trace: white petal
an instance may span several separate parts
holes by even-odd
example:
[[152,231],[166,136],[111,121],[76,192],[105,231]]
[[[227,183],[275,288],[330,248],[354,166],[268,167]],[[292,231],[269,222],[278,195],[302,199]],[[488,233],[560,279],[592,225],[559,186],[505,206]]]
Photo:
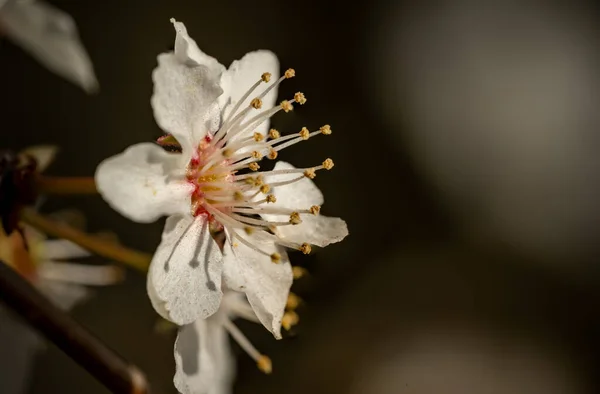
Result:
[[[222,255],[217,245],[211,237],[208,227],[208,222],[202,217],[181,216],[177,215],[167,218],[161,242],[152,260],[148,280],[151,287],[152,296],[163,302],[159,307],[157,311],[162,314],[166,312],[166,318],[180,325],[188,324],[200,318],[207,318],[217,311],[222,297],[221,283],[222,269]],[[161,304],[154,299],[153,305]]]
[[46,280],[58,281],[67,283],[90,286],[105,286],[114,284],[122,280],[124,276],[124,269],[111,265],[90,265],[74,263],[54,261],[42,261],[38,268],[37,276]]
[[190,200],[193,186],[184,180],[178,179],[172,179],[168,176],[179,166],[180,155],[165,152],[162,148],[150,143],[142,143],[130,147],[122,153],[105,160],[99,165],[96,171],[95,178],[98,190],[111,207],[123,215],[134,221],[141,222],[151,222],[164,215],[190,212]]
[[[282,226],[277,228],[277,235],[292,242],[301,243],[307,243],[321,247],[324,247],[330,244],[342,241],[349,234],[346,222],[340,218],[334,217],[329,217],[321,215],[316,216],[308,215],[302,215],[302,223],[296,225]],[[275,220],[283,220],[288,217],[280,217]]]
[[98,89],[98,83],[96,79],[91,61],[81,42],[73,19],[67,14],[44,2],[32,1],[14,1],[4,6],[0,15],[0,23],[3,32],[34,57],[52,71],[80,86],[89,93]]
[[207,67],[213,76],[217,78],[225,71],[225,67],[214,58],[206,54],[199,49],[195,41],[188,34],[185,25],[181,22],[179,22],[172,18],[171,21],[173,24],[176,31],[176,35],[174,53],[179,62],[191,66],[201,65]]
[[151,99],[151,103],[157,123],[164,130],[174,135],[185,151],[198,144],[207,131],[214,131],[220,121],[217,99],[222,93],[222,89],[218,85],[218,79],[212,76],[208,68],[201,65],[196,66],[184,64],[172,53],[166,53],[158,56],[158,66],[153,72],[154,91]]
[[90,293],[84,286],[41,279],[36,283],[36,287],[58,307],[65,310],[70,310],[77,304],[82,302],[89,297]]
[[175,387],[183,394],[223,394],[231,392],[232,382],[235,372],[235,364],[230,350],[227,333],[216,319],[199,319],[195,322],[185,326],[180,329],[176,340],[174,353],[176,366],[176,372],[174,378]]
[[21,153],[31,156],[36,160],[37,164],[37,171],[41,172],[45,171],[47,167],[51,164],[55,157],[58,151],[58,147],[53,145],[41,145],[25,148]]
[[[322,205],[324,201],[323,195],[314,182],[308,178],[304,177],[303,179],[285,186],[275,187],[273,191],[276,197],[276,202],[268,206],[275,207],[294,209],[305,209],[309,208],[313,205]],[[265,176],[265,182],[269,184],[285,181],[297,178],[302,174],[295,173],[293,174],[273,175]],[[294,166],[286,162],[278,161],[273,170],[281,170],[294,169]]]
[[47,240],[42,243],[40,252],[42,258],[46,260],[59,260],[77,258],[87,257],[91,255],[90,252],[78,245],[68,240],[60,239],[56,239],[52,240]]
[[[260,79],[263,73],[268,72],[272,74],[270,83],[274,83],[279,77],[279,63],[275,54],[266,50],[259,50],[246,54],[242,59],[234,61],[226,72],[224,72],[221,78],[221,83],[224,93],[219,99],[221,107],[225,107],[224,116],[226,118],[228,114],[247,91],[253,85]],[[277,88],[273,88],[262,100],[262,106],[261,111],[268,110],[274,106],[277,98]],[[240,109],[247,107],[252,99],[258,96],[268,85],[263,83],[241,104]],[[269,129],[269,121],[267,120],[259,126],[248,131],[248,133],[252,133],[256,131],[264,133]],[[241,138],[245,136],[242,133],[233,139]],[[227,105],[228,99],[231,99],[231,103]],[[253,117],[256,114],[252,112],[251,113]]]
[[[268,243],[259,242],[254,239],[250,241],[268,254],[277,251],[282,255],[282,261],[277,264],[272,262],[270,258],[249,248],[240,242],[233,248],[228,241],[225,246],[224,261],[225,266],[230,265],[225,270],[224,274],[226,283],[232,283],[236,282],[239,286],[233,290],[245,292],[249,302],[259,320],[276,338],[280,338],[281,321],[293,279],[292,269],[285,253],[277,248],[272,242]],[[237,278],[232,282],[226,277],[234,272]]]
[[[323,216],[302,215],[302,224],[290,226],[281,226],[277,228],[277,234],[290,241],[300,243],[306,242],[321,247],[340,241],[348,235],[347,225],[342,219]],[[277,201],[269,206],[296,210],[307,209],[314,205],[322,205],[324,201],[323,195],[313,181],[306,177],[291,184],[274,188],[273,192]],[[273,175],[265,177],[266,183],[272,183],[290,180],[299,177],[295,174]],[[280,215],[262,215],[266,220],[277,221],[287,221],[289,217]],[[292,169],[296,167],[286,162],[278,161],[275,166],[275,170]]]

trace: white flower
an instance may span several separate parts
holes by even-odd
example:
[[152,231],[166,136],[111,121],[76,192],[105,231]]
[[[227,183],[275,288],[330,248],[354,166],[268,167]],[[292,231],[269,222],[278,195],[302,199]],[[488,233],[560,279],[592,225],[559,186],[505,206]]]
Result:
[[[93,266],[66,262],[65,260],[90,256],[89,252],[69,240],[58,239],[48,240],[45,236],[29,226],[23,226],[23,232],[14,231],[8,237],[0,225],[0,259],[6,263],[31,282],[54,303],[64,309],[69,309],[89,295],[84,286],[102,286],[117,283],[122,277],[122,271],[117,267],[108,265],[102,266]],[[30,258],[25,258],[24,253],[28,253]]]
[[6,35],[28,52],[51,71],[80,86],[89,93],[98,89],[98,83],[96,79],[91,61],[81,42],[73,19],[66,13],[42,1],[30,0],[0,0],[0,35]]
[[230,349],[228,334],[256,361],[259,368],[266,373],[271,373],[271,362],[268,357],[259,353],[256,349],[231,320],[240,317],[258,323],[258,319],[242,294],[228,290],[224,295],[220,307],[215,314],[206,319],[199,319],[193,323],[180,328],[174,351],[176,366],[174,381],[176,387],[182,394],[223,394],[231,392],[235,371],[235,361]]
[[[112,207],[134,221],[149,222],[168,214],[162,241],[153,258],[148,277],[148,291],[155,308],[166,318],[182,325],[210,316],[218,309],[222,294],[222,277],[224,287],[245,292],[258,318],[276,337],[280,337],[281,319],[292,278],[292,271],[284,247],[310,252],[311,245],[323,246],[342,240],[348,233],[345,221],[318,215],[324,197],[311,180],[319,169],[332,169],[333,163],[329,158],[316,167],[297,169],[286,163],[278,163],[273,171],[260,172],[258,163],[263,156],[275,160],[280,150],[319,134],[331,134],[328,124],[313,132],[303,128],[299,133],[281,137],[278,131],[269,128],[269,118],[279,111],[290,111],[295,103],[303,104],[306,100],[302,93],[296,93],[293,99],[275,106],[276,88],[283,80],[295,76],[291,68],[281,78],[277,78],[279,66],[275,55],[267,51],[251,52],[226,69],[213,58],[200,51],[194,40],[189,37],[183,24],[172,20],[177,33],[174,52],[158,55],[158,66],[153,73],[154,93],[151,101],[157,123],[180,142],[182,154],[171,154],[150,143],[134,145],[121,154],[108,159],[99,165],[96,176],[99,191]],[[211,236],[223,230],[227,239],[222,252]],[[260,86],[275,80],[260,92]]]

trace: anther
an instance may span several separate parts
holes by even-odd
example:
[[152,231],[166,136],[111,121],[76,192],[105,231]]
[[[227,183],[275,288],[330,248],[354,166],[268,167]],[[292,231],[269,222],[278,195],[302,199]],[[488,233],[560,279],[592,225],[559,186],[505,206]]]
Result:
[[310,254],[311,250],[312,250],[310,244],[307,243],[303,243],[299,248],[300,251],[304,254]]
[[262,141],[264,139],[264,135],[258,132],[255,132],[253,136],[255,141],[258,142]]
[[267,157],[272,160],[276,159],[278,155],[278,152],[273,149],[271,149],[268,154]]
[[290,310],[295,310],[302,302],[302,300],[295,294],[291,292],[290,292],[287,299],[286,304],[286,308]]
[[294,100],[301,105],[305,104],[307,100],[305,96],[302,92],[296,92],[294,96]]
[[235,191],[233,197],[234,195],[234,200],[239,201],[245,200],[244,199],[244,197],[242,193],[238,191]]
[[308,272],[305,268],[297,266],[293,266],[292,268],[293,278],[295,279],[299,279],[302,277],[307,275],[308,273]]
[[270,255],[270,257],[272,262],[275,263],[279,263],[281,260],[281,255],[278,253],[276,252]]
[[263,182],[264,180],[262,175],[258,175],[253,181],[254,186],[259,186],[263,185]]
[[303,174],[304,174],[304,176],[310,179],[314,179],[316,176],[316,172],[314,168],[310,168],[310,169],[305,170]]
[[329,126],[328,124],[321,127],[320,128],[321,133],[325,135],[330,135],[332,132],[330,125]]
[[273,128],[269,130],[269,137],[272,139],[276,139],[280,137],[280,135],[279,131]]
[[245,227],[244,230],[247,235],[251,235],[254,231],[254,228],[250,227]]
[[255,171],[259,171],[257,170],[261,167],[255,162],[253,162],[248,165],[248,166],[250,170]]
[[267,194],[270,190],[270,186],[266,184],[265,184],[260,187],[260,192],[264,194]]
[[334,162],[329,158],[322,163],[324,169],[328,170],[332,169],[334,165]]
[[295,70],[291,68],[287,70],[286,70],[284,75],[285,75],[286,78],[289,79],[295,76]]
[[270,81],[271,77],[271,73],[267,72],[266,72],[261,75],[261,77],[262,81],[268,83]]
[[261,153],[257,151],[253,151],[251,154],[252,158],[258,159],[262,159],[262,157],[263,157]]
[[293,111],[293,106],[289,101],[285,100],[280,103],[281,108],[286,112],[286,113],[291,111],[292,109]]
[[301,131],[299,133],[300,137],[304,140],[305,140],[309,139],[310,135],[310,134],[309,130],[305,127],[302,127]]
[[290,215],[289,223],[296,225],[302,223],[302,221],[298,212],[292,212]]
[[230,150],[232,149],[224,149],[222,152],[222,156],[226,158],[232,157],[231,156],[233,152]]
[[260,371],[266,374],[271,374],[272,372],[272,362],[270,358],[269,357],[265,355],[261,355],[257,361],[257,366]]
[[314,205],[310,207],[310,213],[316,216],[317,215],[321,212],[320,211],[321,207],[318,205]]
[[262,106],[262,100],[259,98],[254,98],[251,102],[250,104],[253,108],[258,109],[260,109]]
[[266,196],[266,202],[269,203],[275,203],[276,201],[276,197],[272,194]]
[[299,317],[297,313],[293,311],[289,311],[284,314],[284,315],[282,319],[282,327],[287,330],[289,331],[290,330],[292,326],[296,325],[299,321]]

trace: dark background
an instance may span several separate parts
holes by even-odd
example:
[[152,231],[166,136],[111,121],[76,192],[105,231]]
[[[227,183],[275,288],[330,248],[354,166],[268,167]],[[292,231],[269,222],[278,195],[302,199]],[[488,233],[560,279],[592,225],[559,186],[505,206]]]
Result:
[[[296,283],[293,288],[306,302],[300,310],[301,324],[286,338],[276,343],[262,327],[240,323],[255,345],[274,360],[274,375],[263,376],[239,349],[236,393],[343,393],[378,392],[359,385],[371,379],[368,370],[377,366],[381,351],[401,355],[413,337],[433,332],[448,338],[481,336],[493,338],[493,353],[501,361],[513,342],[535,343],[534,349],[550,349],[556,363],[546,370],[574,373],[581,392],[596,392],[599,320],[596,251],[580,256],[554,256],[559,263],[547,264],[548,257],[525,253],[500,240],[475,238],[441,191],[417,167],[408,146],[402,144],[403,128],[386,121],[379,111],[378,90],[390,81],[376,67],[387,59],[372,56],[384,17],[393,4],[332,1],[280,2],[138,1],[106,2],[91,0],[50,2],[74,16],[100,82],[100,93],[91,97],[45,70],[23,51],[5,40],[0,42],[0,77],[3,147],[17,150],[35,144],[57,144],[61,152],[47,173],[55,175],[91,176],[100,161],[135,143],[154,139],[162,133],[155,123],[149,101],[152,91],[151,72],[156,65],[156,56],[172,47],[175,34],[169,18],[182,20],[201,49],[226,65],[255,49],[270,49],[278,55],[282,68],[295,67],[298,77],[282,85],[280,98],[303,90],[309,103],[287,116],[276,116],[272,122],[281,131],[331,124],[335,134],[287,149],[282,158],[302,167],[332,157],[336,168],[315,180],[327,198],[323,214],[345,218],[350,230],[349,238],[310,257],[294,256],[293,262],[307,267],[312,275]],[[92,299],[72,312],[74,316],[103,340],[146,373],[156,393],[172,393],[173,358],[172,351],[173,336],[154,333],[156,318],[145,293],[145,278],[131,270],[125,284],[98,290]],[[99,197],[47,198],[43,212],[76,206],[86,214],[89,231],[115,231],[123,244],[151,253],[159,241],[163,223],[134,224],[110,209]],[[51,344],[38,360],[31,382],[31,393],[105,393],[104,388]],[[405,381],[384,383],[391,393],[425,393],[409,376]],[[512,377],[499,366],[488,387]],[[467,372],[462,384],[468,388],[471,375]],[[404,103],[399,99],[396,111],[402,115]],[[437,377],[433,363],[431,380]],[[532,368],[523,363],[525,373]]]

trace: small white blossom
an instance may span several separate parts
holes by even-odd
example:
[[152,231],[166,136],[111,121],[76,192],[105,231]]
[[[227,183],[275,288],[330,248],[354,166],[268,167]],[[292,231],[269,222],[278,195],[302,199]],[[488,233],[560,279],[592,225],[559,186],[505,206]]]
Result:
[[69,15],[58,9],[42,1],[30,0],[0,0],[0,35],[5,35],[28,52],[51,71],[80,86],[89,93],[98,90],[98,85],[91,61],[80,40],[75,23]]
[[[148,275],[148,291],[154,306],[162,316],[180,325],[188,324],[210,316],[218,310],[222,295],[222,287],[245,292],[258,318],[276,337],[280,337],[281,320],[293,275],[284,247],[310,253],[311,245],[324,246],[341,240],[349,233],[344,220],[318,215],[324,198],[312,180],[318,170],[333,168],[333,161],[329,159],[314,167],[298,169],[280,161],[272,171],[259,171],[258,162],[264,157],[276,159],[280,150],[319,134],[331,135],[331,128],[326,125],[312,132],[305,128],[294,134],[282,136],[277,130],[269,129],[269,118],[280,111],[290,112],[295,104],[305,104],[306,98],[299,92],[275,107],[278,84],[296,74],[291,68],[279,77],[279,64],[274,54],[263,50],[249,53],[226,69],[213,58],[203,53],[189,36],[183,24],[172,20],[177,32],[174,52],[158,55],[158,67],[153,71],[154,92],[151,102],[158,125],[176,138],[182,149],[182,154],[168,153],[155,144],[146,143],[134,145],[121,154],[105,160],[97,168],[96,179],[99,191],[113,208],[134,221],[151,222],[164,215],[168,216],[161,242],[154,256]],[[225,232],[226,242],[222,249],[214,241],[213,234]]]
[[180,328],[175,345],[175,351],[176,371],[174,381],[176,388],[183,394],[225,394],[231,392],[235,371],[235,361],[230,349],[228,334],[256,361],[259,368],[266,373],[271,373],[271,360],[266,356],[261,354],[256,349],[232,321],[239,317],[258,323],[259,322],[252,309],[245,300],[243,294],[227,290],[224,294],[218,311],[207,319],[199,319],[195,322]]

